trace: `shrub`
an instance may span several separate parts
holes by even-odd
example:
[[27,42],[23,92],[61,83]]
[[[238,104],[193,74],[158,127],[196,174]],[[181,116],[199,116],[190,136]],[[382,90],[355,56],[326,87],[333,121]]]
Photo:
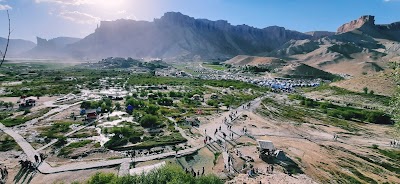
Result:
[[153,128],[158,126],[162,123],[159,123],[158,117],[150,114],[146,114],[146,116],[145,114],[142,118],[141,117],[139,122],[142,127],[149,128]]
[[131,176],[129,175],[121,177],[117,177],[115,174],[101,173],[97,173],[93,176],[86,182],[89,184],[96,184],[125,183],[129,183],[152,184],[172,184],[179,183],[202,184],[221,184],[224,182],[214,175],[208,175],[204,176],[194,177],[189,173],[187,173],[179,166],[175,164],[167,164],[161,168],[153,170],[146,174],[137,175]]

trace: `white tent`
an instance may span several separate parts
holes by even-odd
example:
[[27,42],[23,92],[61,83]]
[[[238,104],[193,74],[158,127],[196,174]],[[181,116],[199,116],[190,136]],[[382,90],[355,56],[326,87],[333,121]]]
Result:
[[263,140],[257,140],[258,143],[260,148],[263,149],[271,150],[275,150],[275,148],[272,142],[271,141]]

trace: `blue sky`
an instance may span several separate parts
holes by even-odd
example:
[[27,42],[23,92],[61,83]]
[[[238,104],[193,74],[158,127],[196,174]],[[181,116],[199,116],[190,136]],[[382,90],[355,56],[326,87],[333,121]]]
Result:
[[[84,37],[93,32],[100,20],[122,19],[150,20],[161,17],[166,11],[177,11],[196,18],[206,18],[212,20],[228,20],[232,25],[245,24],[260,28],[275,25],[302,32],[320,30],[335,31],[340,25],[363,15],[376,15],[376,23],[388,23],[400,21],[400,0],[0,0],[0,24],[5,26],[7,22],[5,9],[9,9],[12,20],[12,38],[18,38],[36,41],[36,36],[47,38],[52,38],[60,36]],[[7,28],[0,26],[0,37],[5,37],[7,33]]]

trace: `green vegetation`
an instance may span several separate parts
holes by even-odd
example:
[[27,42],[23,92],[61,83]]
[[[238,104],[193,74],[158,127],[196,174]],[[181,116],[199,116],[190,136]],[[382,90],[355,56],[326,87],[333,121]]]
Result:
[[373,93],[362,93],[350,91],[345,89],[334,86],[330,86],[329,84],[324,84],[315,88],[303,89],[305,92],[318,91],[330,91],[334,93],[331,95],[351,95],[360,96],[364,98],[369,99],[372,101],[377,102],[379,102],[385,105],[389,105],[392,100],[391,97],[380,95]]
[[[271,111],[263,107],[257,112],[265,116],[271,116],[278,117],[294,121],[298,123],[308,123],[307,118],[314,118],[322,121],[327,124],[328,124],[342,128],[351,132],[358,131],[358,129],[355,124],[349,123],[348,121],[344,120],[334,117],[324,116],[320,114],[321,112],[311,109],[306,109],[298,107],[291,105],[279,104],[274,100],[270,98],[265,98],[262,102],[265,106],[276,108],[276,111]],[[291,95],[290,98],[294,98]]]
[[140,118],[139,122],[142,127],[149,128],[153,128],[158,127],[163,124],[159,121],[158,117],[150,114],[147,114],[145,115],[141,118]]
[[18,146],[14,139],[13,140],[10,136],[6,135],[2,137],[0,141],[0,151],[2,152],[9,151],[13,149],[18,148]]
[[142,128],[134,126],[125,126],[123,127],[114,127],[110,129],[112,130],[105,129],[110,133],[114,133],[115,135],[108,141],[104,144],[105,147],[109,149],[115,149],[122,146],[126,145],[129,142],[133,143],[133,144],[141,141],[141,137],[144,133]]
[[57,141],[54,145],[54,147],[59,148],[63,146],[68,143],[67,140],[68,139],[64,136],[60,136],[62,137],[59,137]]
[[58,155],[59,156],[67,156],[72,153],[75,149],[83,147],[93,142],[91,141],[93,140],[82,140],[84,141],[74,142],[72,143],[67,146],[63,147],[60,151]]
[[226,88],[232,86],[236,89],[257,89],[263,91],[269,90],[266,88],[258,87],[258,86],[251,84],[243,82],[230,80],[206,80],[186,78],[161,77],[157,77],[145,74],[136,74],[129,78],[128,83],[128,84],[133,85],[161,85],[184,86],[202,86],[206,85],[216,87],[222,87]]
[[394,161],[392,162],[396,162],[399,163],[400,161],[400,151],[398,150],[386,150],[375,148],[378,149],[379,153],[380,153],[385,156],[392,160]]
[[98,109],[96,108],[100,107],[102,112],[111,112],[112,110],[112,103],[111,99],[107,98],[103,98],[102,100],[98,101],[86,101],[82,102],[81,107],[81,108],[90,109]]
[[124,183],[157,184],[176,184],[180,183],[191,184],[221,184],[224,182],[217,177],[218,176],[212,175],[194,177],[190,174],[185,173],[185,171],[177,165],[173,164],[168,164],[161,168],[153,170],[147,174],[143,174],[139,175],[118,177],[114,174],[101,173],[97,173],[89,179],[86,183],[89,184],[113,184]]
[[1,123],[7,127],[11,127],[23,124],[28,121],[38,118],[42,116],[51,110],[51,108],[44,108],[33,114],[25,116],[23,115],[17,116],[13,118],[5,119],[1,120]]
[[221,152],[216,152],[215,154],[214,152],[214,157],[213,164],[216,165],[217,163],[217,161],[219,157],[221,154]]
[[48,140],[49,141],[52,139],[59,138],[63,136],[66,133],[71,130],[69,127],[74,124],[76,124],[77,123],[69,122],[57,122],[55,123],[49,127],[46,127],[41,129],[42,131],[40,135],[42,137],[46,137]]
[[227,69],[224,65],[216,64],[203,64],[203,66],[216,70],[222,70],[220,71]]
[[367,110],[363,109],[359,109],[351,107],[347,107],[335,105],[331,103],[325,102],[318,102],[308,98],[298,95],[293,95],[292,94],[291,99],[295,99],[300,100],[300,104],[308,108],[315,108],[319,109],[323,112],[332,117],[334,117],[346,120],[357,120],[363,122],[368,122],[376,124],[393,124],[391,117],[383,112],[377,111]]

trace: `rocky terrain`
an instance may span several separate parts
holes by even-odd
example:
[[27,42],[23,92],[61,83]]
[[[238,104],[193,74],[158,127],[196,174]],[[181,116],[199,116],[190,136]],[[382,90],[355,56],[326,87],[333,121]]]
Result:
[[265,57],[251,56],[243,55],[239,55],[225,62],[227,64],[235,65],[240,66],[244,66],[246,65],[251,66],[255,66],[270,65],[276,63],[280,63],[285,62],[282,60],[277,58],[271,57]]
[[346,74],[354,76],[358,76],[367,73],[373,73],[381,71],[387,68],[389,62],[393,62],[393,58],[398,57],[399,49],[400,45],[398,41],[399,30],[398,23],[394,23],[386,25],[376,25],[374,16],[363,16],[358,19],[345,24],[340,27],[335,35],[326,36],[316,40],[309,39],[303,40],[292,40],[288,42],[281,47],[264,55],[268,56],[284,58],[307,64],[331,73],[340,74]]
[[146,57],[195,59],[200,58],[206,59],[227,58],[235,56],[239,54],[246,54],[255,55],[259,53],[272,50],[293,39],[301,39],[312,38],[312,36],[294,31],[286,30],[285,28],[276,26],[260,29],[244,25],[233,26],[225,20],[212,21],[204,19],[196,19],[179,13],[169,12],[159,19],[156,19],[152,22],[128,20],[106,21],[102,21],[98,29],[92,34],[78,42],[70,45],[68,48],[72,55],[78,58],[82,57],[127,56],[139,58]]

